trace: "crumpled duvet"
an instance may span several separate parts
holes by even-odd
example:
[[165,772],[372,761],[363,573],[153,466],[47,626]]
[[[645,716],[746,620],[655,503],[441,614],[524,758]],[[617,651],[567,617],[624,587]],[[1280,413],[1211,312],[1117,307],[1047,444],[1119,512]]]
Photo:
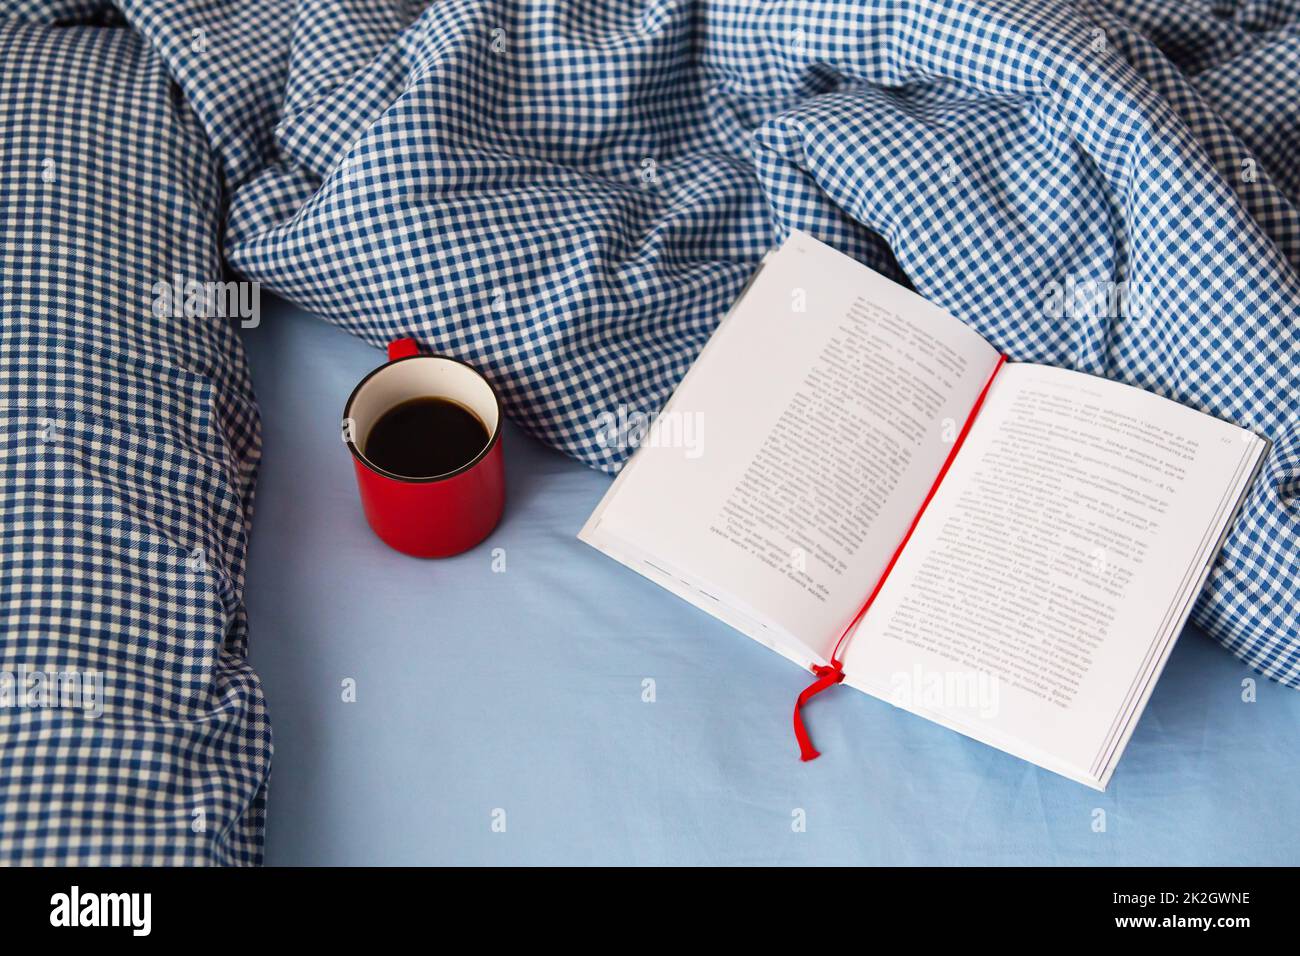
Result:
[[427,6],[255,0],[206,13],[202,2],[124,3],[127,20],[160,48],[223,160],[230,204],[224,252],[233,268],[378,345],[402,333],[481,365],[502,389],[510,413],[535,435],[591,465],[613,471],[630,451],[604,442],[599,423],[618,409],[651,413],[663,402],[764,251],[796,226],[901,279],[963,318],[1015,359],[1066,365],[1133,383],[1265,433],[1275,448],[1195,611],[1195,619],[1252,667],[1300,687],[1300,213],[1300,4],[1293,2],[908,2],[442,1]]
[[[795,226],[915,285],[1017,359],[1061,364],[1121,379],[1259,430],[1276,447],[1196,610],[1196,619],[1247,662],[1283,682],[1300,685],[1300,386],[1299,276],[1300,6],[1294,0],[1069,2],[761,2],[714,0],[443,0],[433,3],[243,0],[214,9],[202,0],[123,0],[120,13],[160,51],[221,159],[229,204],[223,250],[233,269],[378,345],[401,333],[479,364],[501,388],[510,414],[533,434],[593,466],[614,471],[631,449],[608,447],[599,424],[610,411],[653,412],[663,402],[763,252]],[[20,3],[26,15],[69,18],[94,4]]]
[[82,0],[28,0],[0,5],[33,21],[121,23],[139,32],[163,60],[217,155],[226,199],[223,250],[229,267],[377,345],[403,334],[478,364],[500,388],[509,413],[534,435],[592,466],[614,472],[632,449],[608,446],[601,425],[612,411],[652,413],[662,404],[762,255],[791,228],[800,228],[912,286],[965,320],[1014,359],[1066,365],[1133,383],[1264,433],[1275,447],[1195,610],[1195,619],[1244,661],[1281,682],[1300,687],[1300,333],[1296,313],[1300,298],[1300,4],[1292,0],[1034,0],[804,0],[438,0],[430,5],[352,0],[122,0],[116,9]]

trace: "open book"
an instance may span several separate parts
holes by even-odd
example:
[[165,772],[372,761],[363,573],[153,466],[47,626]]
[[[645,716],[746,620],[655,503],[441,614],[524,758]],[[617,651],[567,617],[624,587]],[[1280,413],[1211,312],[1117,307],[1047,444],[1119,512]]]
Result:
[[1242,428],[1133,387],[1062,368],[1004,362],[997,350],[947,312],[839,252],[797,231],[767,258],[645,435],[609,434],[638,448],[579,535],[582,540],[805,668],[833,666],[848,685],[1085,784],[1105,788],[1269,444]]

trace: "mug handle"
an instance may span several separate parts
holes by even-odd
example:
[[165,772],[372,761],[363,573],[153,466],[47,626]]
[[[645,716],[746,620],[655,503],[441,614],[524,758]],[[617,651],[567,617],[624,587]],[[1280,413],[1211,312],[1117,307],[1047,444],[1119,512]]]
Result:
[[418,354],[419,350],[418,343],[412,338],[400,338],[390,342],[387,348],[388,360],[391,361],[412,356]]

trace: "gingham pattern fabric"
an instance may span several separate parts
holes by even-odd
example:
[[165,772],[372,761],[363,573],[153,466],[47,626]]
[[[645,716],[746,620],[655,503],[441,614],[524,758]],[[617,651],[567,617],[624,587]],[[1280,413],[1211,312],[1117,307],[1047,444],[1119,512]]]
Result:
[[[427,6],[347,0],[243,0],[212,10],[200,0],[124,2],[125,18],[156,45],[194,107],[219,155],[231,196],[224,252],[236,269],[377,345],[404,334],[479,365],[501,389],[510,414],[533,434],[595,467],[616,471],[629,449],[607,447],[599,426],[609,412],[657,410],[763,253],[795,226],[914,286],[970,323],[1013,358],[1071,366],[1136,384],[1265,433],[1276,446],[1195,610],[1195,619],[1253,668],[1300,687],[1300,325],[1300,215],[1300,4],[1293,0],[1076,0],[529,0],[440,0]],[[1070,309],[1052,305],[1054,288],[1069,289]],[[1098,306],[1079,294],[1092,289],[1108,295]]]
[[[227,202],[223,252],[233,268],[377,345],[404,334],[479,365],[500,388],[510,413],[532,433],[594,467],[616,471],[629,449],[605,447],[600,422],[617,409],[653,413],[666,398],[762,254],[795,226],[914,286],[964,319],[1015,359],[1065,364],[1132,383],[1262,431],[1275,448],[1195,611],[1196,619],[1243,660],[1276,679],[1300,687],[1300,388],[1300,338],[1295,313],[1299,300],[1300,8],[1294,0],[923,0],[440,0],[428,5],[353,0],[120,0],[120,16],[158,51],[218,156]],[[12,14],[36,22],[112,17],[90,0],[8,0]],[[1090,301],[1053,306],[1054,288],[1088,289],[1090,282],[1125,284],[1118,316]]]
[[246,624],[241,604],[248,511],[259,447],[258,422],[238,336],[227,321],[156,317],[155,283],[218,279],[219,174],[201,129],[175,91],[162,62],[133,31],[119,27],[50,27],[0,21],[0,864],[256,864],[260,857],[271,741],[261,689],[245,658]]

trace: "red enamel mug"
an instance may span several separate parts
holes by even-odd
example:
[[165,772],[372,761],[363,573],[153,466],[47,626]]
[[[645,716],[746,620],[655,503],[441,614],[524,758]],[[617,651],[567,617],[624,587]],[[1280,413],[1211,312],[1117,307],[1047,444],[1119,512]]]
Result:
[[[388,346],[388,362],[372,371],[354,388],[343,413],[343,436],[352,456],[363,508],[368,523],[381,540],[400,552],[417,557],[447,557],[466,551],[482,541],[496,526],[504,509],[505,489],[501,435],[502,415],[498,395],[483,376],[466,363],[444,356],[421,353],[413,339],[397,339]],[[454,471],[430,477],[413,478],[386,471],[367,459],[364,452],[371,427],[388,411],[410,399],[436,397],[452,400],[479,418],[490,437],[478,455]]]

